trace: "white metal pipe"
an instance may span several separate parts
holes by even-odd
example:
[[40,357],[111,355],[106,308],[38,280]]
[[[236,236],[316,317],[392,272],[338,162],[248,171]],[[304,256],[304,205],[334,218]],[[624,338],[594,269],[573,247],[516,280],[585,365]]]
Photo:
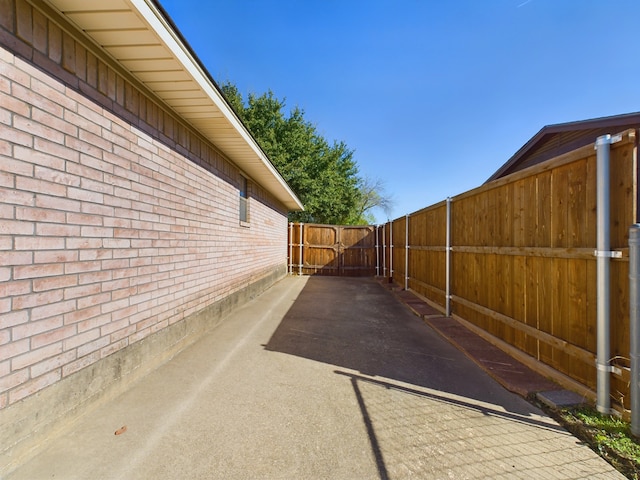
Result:
[[379,225],[375,225],[375,249],[376,265],[375,269],[376,273],[376,277],[378,277],[380,273],[379,270]]
[[288,271],[289,275],[292,275],[293,265],[293,256],[292,258],[293,250],[293,222],[289,222],[289,260]]
[[405,217],[405,282],[404,290],[408,290],[409,272],[409,217],[408,213]]
[[299,226],[300,230],[299,242],[299,273],[300,277],[302,275],[303,261],[303,234],[304,224],[300,222]]
[[383,231],[382,235],[383,243],[383,248],[382,253],[383,259],[383,276],[385,277],[387,276],[386,257],[386,225],[388,224],[383,224]]
[[602,413],[607,414],[611,413],[610,402],[610,318],[610,184],[609,159],[611,135],[599,136],[596,142],[597,160],[597,249],[595,253],[597,258],[597,356],[596,360],[597,376],[597,410]]
[[389,261],[390,279],[391,283],[393,280],[393,250],[394,246],[393,241],[393,221],[391,221],[390,224],[390,257]]
[[631,433],[637,437],[640,437],[640,224],[636,223],[629,228],[629,286],[630,292],[629,296],[630,310],[630,396],[631,420]]
[[446,296],[445,300],[446,306],[446,316],[451,317],[451,307],[450,303],[451,297],[450,281],[451,267],[451,197],[446,198]]

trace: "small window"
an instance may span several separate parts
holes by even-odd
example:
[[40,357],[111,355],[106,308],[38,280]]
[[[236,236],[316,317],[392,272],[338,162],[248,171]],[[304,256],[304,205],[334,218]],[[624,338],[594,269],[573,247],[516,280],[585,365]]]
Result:
[[241,223],[248,223],[249,219],[248,210],[248,182],[246,178],[240,175],[239,200],[239,218]]

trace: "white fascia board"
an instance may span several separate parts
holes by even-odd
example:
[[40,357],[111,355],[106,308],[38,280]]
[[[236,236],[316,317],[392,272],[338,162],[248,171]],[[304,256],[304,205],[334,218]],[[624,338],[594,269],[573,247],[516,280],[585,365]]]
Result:
[[131,3],[160,37],[164,43],[208,96],[213,101],[233,127],[273,176],[287,192],[300,210],[304,209],[303,205],[266,156],[255,140],[238,118],[217,89],[211,82],[207,74],[203,71],[158,10],[149,0],[130,0]]

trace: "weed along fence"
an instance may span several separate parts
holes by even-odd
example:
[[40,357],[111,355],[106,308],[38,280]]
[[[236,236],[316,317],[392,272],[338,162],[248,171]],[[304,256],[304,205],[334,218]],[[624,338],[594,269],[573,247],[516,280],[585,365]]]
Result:
[[376,226],[346,226],[291,223],[289,227],[289,273],[304,275],[368,276],[376,276]]
[[[636,137],[633,130],[622,133],[621,140],[610,145],[610,219],[610,245],[603,250],[598,243],[597,156],[593,144],[489,183],[470,191],[378,227],[380,275],[391,277],[397,284],[415,292],[501,346],[540,366],[534,359],[563,374],[565,381],[581,385],[592,391],[600,388],[602,375],[610,384],[610,392],[605,393],[618,408],[629,408],[629,268],[628,229],[637,220]],[[604,338],[606,360],[596,362],[598,351],[598,263],[601,258],[606,259],[609,270],[610,314],[609,338]]]

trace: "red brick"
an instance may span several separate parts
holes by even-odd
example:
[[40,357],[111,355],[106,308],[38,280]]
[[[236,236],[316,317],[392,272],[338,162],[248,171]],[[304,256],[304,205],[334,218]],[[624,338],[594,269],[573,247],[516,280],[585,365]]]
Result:
[[0,234],[21,235],[32,235],[34,232],[34,223],[26,221],[16,220],[3,220],[0,224]]
[[102,270],[98,272],[93,272],[81,274],[79,276],[79,282],[81,285],[84,284],[100,282],[111,280],[113,277],[113,273],[110,271],[103,272]]
[[28,369],[24,369],[15,372],[7,376],[0,377],[0,392],[3,392],[20,385],[25,383],[29,378],[29,373]]
[[20,205],[34,205],[34,194],[31,192],[24,192],[18,191],[12,188],[0,188],[0,202],[4,203]]
[[92,179],[98,181],[102,181],[104,178],[104,174],[101,170],[94,168],[78,163],[71,163],[67,165],[67,172],[71,173],[79,177]]
[[[100,315],[100,309],[99,305],[87,308],[81,308],[80,306],[75,310],[71,312],[64,315],[64,324],[70,324],[83,322]],[[110,317],[106,315],[108,322]]]
[[62,367],[63,378],[73,374],[82,369],[94,363],[100,359],[100,352],[95,352],[89,355],[83,356],[77,360],[67,365]]
[[80,346],[87,344],[96,340],[100,338],[100,333],[99,329],[95,328],[78,334],[64,341],[64,351],[78,348]]
[[[13,309],[17,310],[35,307],[49,304],[50,303],[57,302],[63,299],[63,290],[60,289],[44,292],[29,294],[24,294],[13,299]],[[17,285],[18,281],[13,283]],[[20,282],[23,283],[31,283],[29,282]],[[30,288],[26,288],[27,292]]]
[[0,282],[5,282],[9,280],[10,280],[11,276],[12,269],[9,267],[0,267]]
[[[66,288],[64,291],[64,298],[69,299],[92,296],[100,293],[102,289],[100,284],[90,284],[86,285],[78,286],[74,286],[71,288]],[[84,306],[79,304],[77,308],[81,308]]]
[[76,351],[69,351],[46,360],[34,365],[30,369],[30,373],[32,377],[39,377],[39,376],[55,370],[59,371],[61,377],[61,367],[76,359]]
[[74,150],[80,153],[80,157],[81,161],[85,160],[85,162],[87,158],[93,158],[98,159],[102,157],[102,150],[87,142],[84,142],[78,139],[73,137],[67,136],[65,139],[65,146]]
[[77,237],[80,233],[80,227],[72,225],[66,225],[50,223],[36,223],[36,235],[48,236],[71,237]]
[[88,226],[81,226],[81,235],[84,237],[103,237],[101,238],[109,237],[113,237],[113,228],[100,227]]
[[50,250],[52,251],[46,250],[48,251],[38,251],[34,252],[34,264],[45,263],[63,263],[74,262],[78,261],[79,254],[77,250],[58,250],[60,251]]
[[102,337],[90,342],[82,345],[78,347],[77,352],[78,357],[80,357],[94,352],[100,350],[109,344],[109,338],[106,337],[102,338]]
[[[99,305],[109,302],[111,299],[111,295],[109,291],[102,293],[84,297],[78,299],[78,307],[80,309],[92,306]],[[101,288],[101,284],[96,284],[99,285]]]
[[36,121],[19,116],[14,116],[14,120],[13,124],[16,129],[34,136],[44,138],[56,143],[63,144],[65,139],[65,134],[55,129]]
[[98,260],[109,259],[113,257],[113,251],[106,249],[86,249],[80,250],[80,254],[79,261],[85,261]]
[[14,265],[31,265],[33,262],[33,253],[29,251],[0,251],[0,264],[5,266]]
[[[4,282],[0,284],[0,297],[7,297],[23,295],[29,294],[31,291],[31,281],[20,281]],[[12,305],[14,309],[25,308],[23,307],[19,307],[19,303],[15,303],[19,300],[15,298]]]
[[[16,326],[12,329],[12,339],[17,340],[24,338],[29,338],[47,332],[58,329],[62,326],[62,319],[58,318],[49,319],[40,321],[31,321],[27,323]],[[32,340],[30,347],[32,349],[36,348]]]
[[[31,320],[33,321],[47,318],[51,317],[60,316],[73,310],[76,308],[76,304],[75,300],[70,300],[39,307],[33,308],[31,312]],[[62,322],[62,317],[60,317],[60,318]]]
[[84,262],[76,262],[66,263],[64,266],[65,270],[65,274],[79,274],[101,270],[101,265],[100,261],[88,261]]
[[[83,203],[81,211],[86,214],[94,215],[98,215],[106,217],[112,217],[114,214],[114,208],[110,206],[92,203]],[[106,200],[111,197],[105,197],[105,204]],[[103,226],[107,226],[106,224]]]
[[103,203],[104,196],[102,193],[94,192],[72,187],[68,187],[67,192],[68,198],[83,201],[97,203]]
[[101,350],[101,357],[105,357],[125,348],[129,343],[129,338],[124,338],[120,340],[107,346]]
[[31,110],[31,106],[27,103],[13,96],[8,95],[0,92],[0,110],[5,110],[19,115],[25,117],[29,117]]
[[33,292],[41,292],[56,289],[62,289],[74,286],[78,284],[78,279],[77,275],[64,275],[66,276],[47,277],[49,278],[35,279],[33,281]]
[[122,259],[103,260],[100,267],[104,270],[119,269],[127,269],[129,266],[129,260],[126,258]]
[[18,356],[14,356],[11,361],[12,370],[18,370],[35,364],[60,353],[62,353],[62,342],[58,342],[38,349],[30,349],[30,351]]
[[18,190],[22,190],[30,192],[42,193],[47,195],[64,197],[67,193],[67,187],[63,185],[31,178],[27,177],[19,177],[16,178],[16,187]]
[[65,239],[60,237],[44,237],[33,236],[29,237],[15,237],[15,250],[48,250],[65,249]]
[[[29,321],[29,312],[25,310],[23,311],[14,311],[1,315],[0,316],[0,324],[3,328],[7,328],[25,323]],[[2,358],[1,354],[0,358]]]
[[62,185],[75,186],[80,186],[80,179],[77,175],[72,175],[62,171],[45,167],[35,166],[34,177],[38,179]]
[[24,207],[16,207],[16,217],[18,220],[35,221],[41,221],[49,223],[65,223],[66,214],[64,212],[47,209]]
[[119,309],[129,307],[129,301],[128,297],[117,301],[112,301],[101,305],[101,309],[102,313],[109,313],[115,311]]
[[114,187],[106,183],[87,179],[82,179],[81,185],[83,189],[96,192],[103,193],[109,195],[113,195]]
[[63,340],[67,339],[76,335],[76,325],[66,325],[51,331],[46,332],[35,336],[31,339],[31,349],[38,348]]
[[0,218],[3,219],[11,220],[15,219],[15,209],[13,205],[5,204],[0,204]]
[[39,207],[68,212],[80,212],[81,208],[81,202],[75,200],[71,200],[66,198],[54,197],[43,195],[37,195],[35,201],[35,205]]
[[67,222],[72,224],[79,225],[85,225],[102,226],[103,221],[102,217],[96,215],[92,215],[77,213],[67,213]]
[[26,383],[21,387],[9,392],[9,401],[11,404],[23,399],[59,381],[61,377],[61,371],[57,370],[41,376]]
[[[33,148],[38,152],[43,152],[50,160],[50,164],[48,164],[39,159],[37,163],[55,168],[54,162],[56,163],[61,159],[67,160],[74,163],[79,161],[80,157],[80,152],[64,145],[57,144],[41,138],[35,138]],[[73,173],[68,167],[67,169],[68,173]]]
[[83,238],[80,237],[76,238],[67,238],[66,241],[67,248],[74,249],[95,249],[102,248],[102,239],[98,238]]

